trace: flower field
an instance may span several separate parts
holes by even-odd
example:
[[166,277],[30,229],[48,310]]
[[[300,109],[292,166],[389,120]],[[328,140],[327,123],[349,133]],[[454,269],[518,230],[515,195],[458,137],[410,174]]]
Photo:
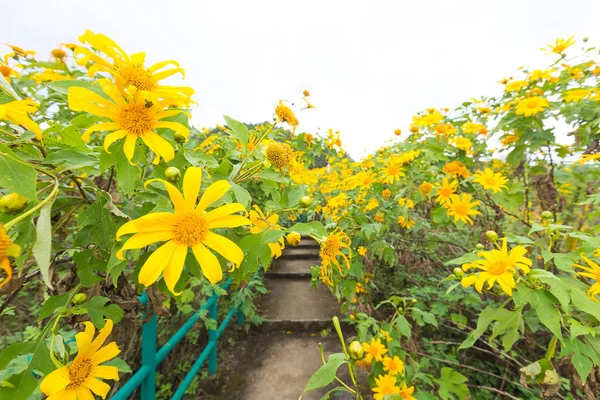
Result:
[[[247,329],[262,322],[254,301],[266,292],[258,277],[286,250],[306,238],[319,243],[320,263],[311,268],[313,286],[325,285],[338,300],[342,317],[332,320],[332,330],[340,339],[343,352],[331,355],[307,382],[306,391],[328,387],[332,398],[342,393],[356,399],[595,399],[600,397],[600,52],[586,40],[560,39],[544,47],[549,65],[506,71],[514,76],[499,81],[496,95],[469,99],[452,109],[425,109],[390,133],[387,144],[359,161],[351,158],[344,149],[341,133],[331,128],[325,135],[303,131],[301,117],[319,105],[308,89],[289,101],[278,100],[255,121],[240,121],[225,115],[223,124],[210,128],[193,126],[194,88],[184,86],[185,68],[173,59],[149,65],[140,49],[123,49],[110,37],[87,30],[74,43],[62,44],[48,56],[10,45],[0,64],[0,399],[109,399],[139,365],[140,329],[146,316],[137,296],[147,293],[150,313],[163,316],[158,337],[167,337],[214,294],[224,294],[219,284],[231,277],[230,297],[219,304],[221,315],[234,305],[244,313]],[[173,377],[160,374],[157,398],[171,398]],[[192,365],[188,359],[172,367],[175,376]],[[215,321],[202,313],[202,327],[214,327]]]

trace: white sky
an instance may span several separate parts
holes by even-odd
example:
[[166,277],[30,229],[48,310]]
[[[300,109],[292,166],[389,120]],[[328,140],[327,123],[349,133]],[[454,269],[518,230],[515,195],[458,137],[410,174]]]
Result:
[[469,98],[495,94],[501,89],[497,81],[516,72],[519,65],[544,67],[554,61],[538,50],[558,37],[590,38],[589,44],[600,44],[600,1],[529,0],[477,1],[335,1],[331,0],[275,1],[207,1],[105,0],[101,1],[47,0],[0,0],[0,41],[36,50],[43,56],[60,42],[74,42],[87,28],[110,36],[129,53],[145,51],[149,62],[176,59],[188,73],[183,83],[196,89],[195,99],[199,104],[194,110],[192,123],[199,127],[223,123],[222,114],[247,122],[259,122],[270,118],[279,99],[285,99],[301,105],[301,89],[308,89],[317,108],[299,113],[300,131],[325,133],[329,127],[341,130],[343,140],[351,155],[358,157],[375,149],[392,137],[395,128],[407,131],[412,115],[426,107],[455,107]]

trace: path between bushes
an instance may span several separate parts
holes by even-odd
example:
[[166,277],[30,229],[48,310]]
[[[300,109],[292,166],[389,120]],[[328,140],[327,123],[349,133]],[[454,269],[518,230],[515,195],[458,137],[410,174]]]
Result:
[[[306,384],[312,375],[322,364],[318,344],[323,343],[325,355],[341,351],[339,340],[332,327],[331,318],[339,313],[339,304],[326,287],[322,285],[315,289],[310,286],[310,267],[319,263],[319,248],[315,241],[303,239],[298,247],[285,249],[282,255],[265,274],[264,283],[269,292],[260,299],[258,305],[261,314],[265,319],[264,323],[236,349],[237,367],[227,372],[231,383],[224,388],[220,398],[224,400],[297,400]],[[315,390],[304,395],[303,400],[320,399],[326,390]],[[323,337],[320,332],[328,329],[329,335]],[[332,397],[332,399],[347,399],[351,397]]]

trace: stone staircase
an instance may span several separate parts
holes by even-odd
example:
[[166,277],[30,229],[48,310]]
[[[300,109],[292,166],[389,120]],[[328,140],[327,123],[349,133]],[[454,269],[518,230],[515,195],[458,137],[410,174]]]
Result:
[[[243,370],[230,371],[241,376],[244,382],[233,392],[223,394],[222,399],[265,400],[297,400],[306,384],[312,375],[322,364],[318,344],[322,342],[326,356],[342,350],[331,321],[332,317],[339,314],[339,304],[327,288],[322,285],[315,289],[310,286],[311,275],[310,268],[320,263],[318,245],[314,240],[303,238],[298,246],[286,248],[281,256],[264,275],[264,283],[269,292],[259,300],[258,307],[265,321],[257,330],[257,334],[249,339],[247,344],[237,355],[239,360],[243,360]],[[320,399],[327,390],[309,392],[303,396],[303,400],[311,400]],[[328,335],[323,334],[324,329],[329,331]],[[333,395],[330,399],[342,399]]]

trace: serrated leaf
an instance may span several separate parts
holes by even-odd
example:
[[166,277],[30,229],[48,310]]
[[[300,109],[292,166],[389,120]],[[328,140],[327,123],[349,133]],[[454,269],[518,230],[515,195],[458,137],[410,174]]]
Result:
[[66,307],[68,304],[70,293],[64,293],[64,294],[53,296],[47,299],[42,306],[38,320],[40,321],[53,314],[55,310],[59,307]]
[[524,332],[524,325],[522,315],[522,308],[520,307],[513,311],[502,308],[495,315],[495,319],[497,322],[493,325],[492,334],[490,338],[490,341],[499,336],[502,336],[502,344],[505,352],[510,350],[515,342],[520,338],[520,333]]
[[248,208],[251,202],[252,198],[250,194],[246,189],[235,183],[231,182],[230,183],[233,191],[237,201],[245,207]]
[[37,200],[36,187],[37,174],[33,166],[14,154],[6,145],[0,143],[0,186],[1,186],[19,194],[31,200]]
[[75,149],[63,149],[51,153],[44,159],[44,163],[60,165],[64,169],[78,169],[86,167],[94,166],[98,164],[98,158],[96,154],[92,153],[84,153]]
[[465,254],[457,258],[447,261],[444,265],[448,266],[453,265],[461,265],[466,263],[470,263],[478,259],[479,259],[478,255],[473,253],[465,253]]
[[542,323],[563,343],[564,343],[561,332],[561,315],[555,306],[557,300],[551,293],[544,289],[531,291],[527,296],[526,300],[531,306]]
[[571,339],[566,341],[566,345],[561,347],[561,357],[565,357],[572,354],[571,361],[582,381],[584,385],[593,366],[593,362],[589,355],[594,351],[592,347],[584,343],[578,339]]
[[118,305],[114,304],[105,305],[111,301],[109,298],[101,296],[94,296],[87,302],[81,305],[81,308],[85,308],[91,320],[98,330],[104,327],[105,322],[104,318],[110,318],[114,323],[118,323],[122,318],[124,314],[123,310]]
[[477,323],[476,329],[472,331],[458,349],[459,350],[470,348],[481,336],[487,329],[493,320],[495,319],[496,315],[500,309],[490,305],[485,308],[480,314]]
[[248,128],[242,123],[238,121],[233,119],[226,115],[224,115],[224,118],[228,127],[231,129],[230,135],[242,143],[246,147],[247,147],[249,135],[248,134]]
[[112,247],[116,240],[115,236],[117,228],[111,212],[107,207],[109,201],[107,198],[108,194],[98,191],[95,202],[83,211],[79,216],[78,222],[81,227],[85,227],[89,226],[89,230],[87,239],[108,252]]
[[440,378],[435,380],[439,385],[438,395],[444,400],[454,399],[454,396],[460,400],[465,400],[469,394],[469,390],[466,383],[469,380],[463,375],[451,368],[443,367],[441,370],[441,374]]
[[51,230],[52,226],[51,221],[51,216],[52,206],[55,198],[51,198],[41,209],[36,225],[36,240],[32,248],[32,253],[38,265],[42,279],[48,288],[53,289],[53,286],[50,280],[50,265],[52,254],[52,234]]
[[303,394],[309,391],[327,386],[334,381],[338,368],[342,365],[347,363],[347,362],[343,353],[337,353],[329,356],[327,362],[320,367],[313,375],[308,382],[303,391]]

